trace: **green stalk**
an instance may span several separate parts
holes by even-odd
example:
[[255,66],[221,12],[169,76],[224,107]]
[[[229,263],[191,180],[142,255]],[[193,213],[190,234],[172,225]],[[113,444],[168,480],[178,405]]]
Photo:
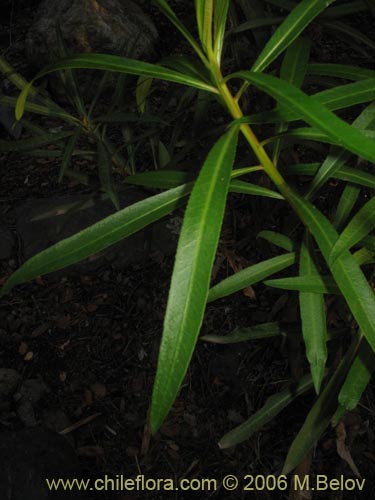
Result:
[[[289,201],[290,188],[277,169],[251,128],[248,124],[241,124],[240,129],[266,173],[284,196]],[[211,70],[220,94],[227,107],[228,110],[234,119],[238,119],[244,116],[236,98],[231,93],[221,73],[220,69],[213,60]]]

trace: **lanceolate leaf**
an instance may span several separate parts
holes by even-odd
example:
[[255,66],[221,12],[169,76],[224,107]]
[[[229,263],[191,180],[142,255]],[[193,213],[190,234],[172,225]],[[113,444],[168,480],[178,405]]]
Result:
[[[268,138],[263,144],[267,144],[276,141],[280,140],[280,138],[294,138],[298,139],[302,141],[312,141],[325,143],[335,145],[337,145],[337,141],[333,140],[333,139],[317,129],[310,127],[302,127],[290,130],[283,134],[276,136]],[[365,130],[362,134],[371,139],[375,140],[375,131],[369,131]]]
[[237,180],[232,180],[230,184],[229,191],[232,193],[247,194],[257,196],[261,196],[275,199],[284,200],[283,196],[279,193],[275,191],[248,182]]
[[224,213],[231,172],[235,157],[237,138],[237,129],[230,131],[218,141],[209,154],[194,186],[186,211],[178,245],[170,289],[158,362],[158,366],[153,393],[150,421],[152,433],[159,428],[170,409],[177,395],[191,358],[202,322],[208,294],[211,271],[215,256]]
[[[323,105],[332,111],[339,110],[359,104],[373,101],[375,97],[375,71],[374,77],[348,84],[342,85],[310,95],[311,99]],[[236,123],[244,123],[257,124],[286,122],[298,120],[302,117],[288,107],[280,107],[271,111],[267,111],[244,117],[236,121]],[[360,123],[356,123],[357,128],[366,128],[365,123]]]
[[192,184],[181,186],[146,199],[127,207],[72,236],[55,244],[26,261],[16,272],[12,274],[1,290],[0,295],[3,295],[16,285],[30,280],[42,275],[58,270],[82,260],[118,242],[171,212],[181,204],[192,189]]
[[229,448],[242,442],[249,438],[263,426],[274,418],[296,398],[300,395],[308,391],[313,385],[313,383],[310,375],[306,375],[299,381],[297,385],[292,385],[279,393],[269,397],[264,406],[249,419],[239,426],[229,432],[221,438],[218,444],[221,449]]
[[[345,166],[341,166],[338,171],[334,171],[330,173],[330,177],[337,179],[364,186],[371,189],[375,189],[375,176],[363,171]],[[283,174],[288,175],[315,175],[320,168],[320,164],[317,163],[313,164],[309,164],[291,165],[287,166],[282,169]]]
[[341,231],[342,227],[346,222],[360,194],[361,190],[358,186],[354,186],[350,184],[347,184],[344,189],[340,197],[335,214],[333,221],[333,224],[337,231]]
[[335,142],[345,148],[370,161],[375,162],[375,141],[367,137],[355,128],[350,126],[327,109],[316,102],[310,97],[295,87],[284,81],[269,75],[247,71],[243,71],[230,76],[230,78],[236,77],[241,78],[252,83],[273,97],[283,105],[288,105],[291,109],[299,114],[307,123],[323,132]]
[[[318,294],[309,292],[300,292],[299,299],[302,327],[302,332],[306,348],[306,356],[310,364],[310,369],[316,392],[319,394],[321,384],[323,379],[327,357],[327,330],[324,298],[322,294]],[[309,241],[307,236],[301,246],[299,271],[301,279],[313,275],[320,276],[319,272],[310,254]]]
[[[280,77],[299,88],[302,86],[306,74],[307,66],[310,56],[311,40],[306,38],[300,37],[295,40],[288,48],[286,52],[281,66]],[[274,163],[277,165],[282,146],[282,140],[279,139],[274,146],[273,157]],[[283,121],[276,125],[275,133],[280,134],[284,132],[288,129],[288,124]],[[276,110],[276,114],[279,108],[279,106]]]
[[345,381],[340,391],[338,399],[340,404],[344,407],[346,411],[352,411],[357,405],[370,380],[375,368],[375,354],[366,340],[363,338],[356,357],[349,371]]
[[220,62],[223,46],[225,30],[230,0],[214,0],[214,53],[219,64]]
[[[193,180],[193,176],[187,172],[167,170],[162,170],[155,172],[146,172],[129,176],[124,179],[125,183],[144,186],[153,188],[168,189],[172,188]],[[229,192],[267,197],[275,199],[284,200],[283,196],[278,192],[247,182],[232,179],[229,188]],[[233,169],[232,174],[232,178],[236,172]]]
[[308,74],[312,75],[325,76],[330,76],[354,81],[366,79],[375,77],[375,71],[370,69],[356,66],[343,65],[339,64],[315,63],[311,63],[308,67]]
[[213,301],[239,291],[260,281],[271,275],[292,265],[295,261],[295,253],[292,252],[269,259],[244,269],[225,279],[210,289],[208,297],[208,302]]
[[278,246],[284,249],[289,252],[292,252],[293,250],[294,245],[292,240],[288,237],[280,233],[273,231],[269,231],[265,230],[258,233],[257,237],[259,238],[263,238],[277,246]]
[[[329,265],[330,270],[354,317],[371,346],[375,351],[375,296],[364,275],[354,257],[347,251],[341,254],[333,264]],[[331,251],[338,238],[338,234],[328,220],[318,209],[295,193],[291,191],[288,198],[294,209],[315,239],[327,263],[329,264]]]
[[358,349],[359,341],[356,339],[352,344],[336,371],[310,411],[302,427],[293,442],[290,448],[284,464],[282,474],[287,474],[293,470],[301,461],[318,440],[328,425],[338,405],[338,394],[347,373]]
[[[316,192],[328,179],[330,177],[334,175],[336,171],[340,169],[348,159],[350,155],[347,151],[336,148],[332,148],[330,153],[325,160],[312,182],[307,196],[311,198]],[[375,119],[375,104],[373,103],[364,109],[352,124],[352,127],[362,129],[366,129],[372,125]],[[375,78],[374,83],[375,85]],[[375,93],[375,86],[374,91]]]
[[332,249],[329,262],[334,263],[336,260],[344,251],[348,250],[355,245],[371,232],[370,231],[375,227],[375,196],[358,211],[343,231]]
[[331,4],[335,0],[302,0],[290,13],[283,23],[280,25],[266,45],[252,67],[252,71],[259,72],[265,69],[277,58],[322,11]]
[[200,337],[200,340],[220,344],[230,344],[259,339],[262,339],[277,336],[281,334],[281,331],[278,323],[262,323],[264,324],[259,324],[252,327],[244,328],[240,328],[236,329],[229,334],[224,336],[222,335],[218,335],[210,334]]
[[21,119],[24,110],[26,99],[34,81],[54,71],[66,69],[94,69],[150,77],[177,83],[212,92],[217,93],[217,89],[202,81],[189,75],[180,73],[176,71],[160,66],[123,57],[111,55],[87,53],[89,54],[74,55],[47,66],[22,90],[18,99],[16,109],[16,115],[17,119]]
[[195,5],[197,16],[197,20],[199,36],[203,47],[208,51],[212,51],[212,34],[213,22],[214,0],[195,0]]
[[302,292],[312,294],[340,294],[340,291],[332,277],[328,276],[322,276],[318,274],[306,274],[303,276],[289,277],[277,279],[273,279],[264,281],[264,284],[271,287]]

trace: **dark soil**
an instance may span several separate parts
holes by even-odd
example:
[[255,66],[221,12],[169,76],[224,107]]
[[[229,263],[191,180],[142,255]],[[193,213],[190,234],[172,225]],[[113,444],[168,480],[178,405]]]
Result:
[[[243,421],[263,405],[267,397],[277,392],[306,366],[301,348],[273,339],[223,346],[199,342],[179,396],[163,427],[155,436],[150,437],[147,422],[169,284],[174,257],[164,256],[158,264],[152,262],[119,272],[109,267],[90,275],[41,279],[18,287],[2,299],[0,314],[0,368],[14,368],[21,374],[22,380],[42,379],[48,388],[47,394],[34,407],[37,423],[65,433],[79,456],[84,477],[94,478],[123,476],[131,479],[140,474],[146,478],[208,478],[217,480],[217,490],[195,492],[101,492],[89,498],[117,499],[204,498],[230,499],[253,498],[259,500],[292,498],[287,491],[243,491],[246,475],[272,475],[280,473],[288,448],[303,422],[314,399],[313,394],[300,398],[249,440],[235,449],[220,450],[217,443],[223,434]],[[295,220],[279,201],[254,201],[240,195],[231,195],[215,268],[217,280],[230,274],[235,266],[246,266],[277,254],[276,248],[255,239],[261,229],[299,230]],[[11,154],[0,154],[1,189],[0,196],[0,216],[12,229],[17,239],[12,209],[24,199],[87,192],[87,188],[73,182],[57,183],[59,161]],[[297,295],[257,286],[253,296],[238,293],[226,300],[219,300],[207,308],[202,333],[226,334],[237,327],[275,320],[295,326],[298,320]],[[375,485],[374,387],[369,387],[359,406],[345,421],[348,445],[352,458],[366,482],[364,492],[323,491],[313,497],[328,500],[372,498]],[[348,465],[338,454],[335,430],[328,429],[312,453],[310,475],[323,474],[330,478],[355,476]],[[17,6],[13,14],[11,27],[4,17],[1,38],[2,52],[19,71],[29,76],[32,72],[23,59],[22,42],[30,11]],[[25,428],[18,415],[16,402],[11,398],[0,407],[0,431],[20,430]],[[17,247],[12,258],[1,262],[0,277],[2,282],[21,263]],[[220,482],[228,473],[241,478],[241,486],[234,492],[225,491]],[[337,48],[328,47],[318,39],[315,52],[337,62]],[[159,51],[166,54],[178,38],[173,32],[170,39],[164,38]],[[348,64],[357,62],[349,49],[341,59]],[[322,197],[323,204],[331,196],[335,188]],[[43,125],[48,127],[54,124],[44,120]],[[340,324],[340,315],[336,310],[335,317]],[[187,9],[178,1],[179,10]]]

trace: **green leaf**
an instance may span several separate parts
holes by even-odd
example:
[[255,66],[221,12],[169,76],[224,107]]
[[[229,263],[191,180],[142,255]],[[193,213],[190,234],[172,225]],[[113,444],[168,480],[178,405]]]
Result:
[[[129,176],[124,179],[125,183],[153,188],[168,189],[175,187],[186,182],[193,180],[193,176],[187,172],[167,170],[155,172],[146,172]],[[236,180],[231,180],[229,191],[233,193],[243,194],[266,197],[283,200],[283,196],[275,191],[247,182]],[[237,173],[233,169],[232,173],[232,177]]]
[[0,291],[0,297],[16,285],[23,283],[44,274],[53,272],[80,261],[118,242],[161,218],[171,212],[181,204],[192,189],[192,184],[181,186],[143,200],[121,210],[76,234],[55,244],[26,261],[19,269],[12,274]]
[[301,220],[309,230],[315,239],[329,267],[334,279],[345,299],[353,315],[368,341],[375,351],[375,296],[363,273],[355,259],[348,251],[342,253],[338,259],[334,263],[330,265],[330,256],[332,249],[338,238],[337,232],[327,219],[318,209],[291,190],[288,199]]
[[[306,356],[310,365],[310,369],[316,393],[319,394],[322,381],[324,376],[327,357],[327,330],[324,298],[322,294],[307,292],[300,292],[299,296],[299,300],[302,328],[302,332],[306,348]],[[314,275],[321,278],[318,270],[310,254],[310,246],[308,237],[307,236],[301,246],[299,271],[302,279],[307,278]]]
[[318,440],[328,425],[337,407],[337,402],[338,394],[357,351],[359,343],[358,339],[355,339],[337,369],[311,409],[302,427],[293,442],[290,448],[283,467],[282,474],[287,474],[297,467],[306,455]]
[[338,203],[333,222],[334,227],[339,231],[345,223],[349,216],[354,206],[357,201],[361,191],[359,187],[355,186],[348,184],[350,185],[346,185],[340,197],[339,203]]
[[140,76],[137,83],[136,90],[136,100],[138,111],[141,113],[145,113],[146,105],[147,98],[150,92],[153,82],[153,78],[145,76]]
[[294,245],[293,241],[288,237],[280,233],[274,231],[270,231],[264,230],[260,232],[259,232],[257,236],[259,238],[263,238],[277,246],[282,248],[289,252],[293,252]]
[[47,66],[23,89],[18,98],[16,109],[16,118],[20,119],[23,114],[26,100],[34,81],[52,72],[67,69],[92,69],[117,72],[134,75],[150,77],[181,84],[215,93],[219,93],[216,88],[198,79],[161,66],[113,55],[88,53],[68,57]]
[[200,340],[213,343],[220,344],[229,344],[236,343],[253,340],[268,338],[280,335],[281,333],[278,323],[272,322],[255,325],[252,327],[244,328],[240,328],[236,329],[229,334],[224,336],[211,334],[205,335],[200,337]]
[[231,193],[247,194],[250,195],[266,197],[275,199],[284,200],[283,196],[279,193],[275,191],[247,182],[238,180],[232,180],[230,184],[230,188],[229,189]]
[[290,266],[295,262],[295,253],[291,252],[283,255],[278,256],[256,264],[244,269],[225,279],[210,289],[208,297],[208,301],[210,302],[234,293],[265,279],[265,278]]
[[252,71],[257,72],[263,71],[281,54],[320,13],[335,0],[302,0],[290,13],[282,24],[277,29],[266,45],[252,67]]
[[272,96],[283,105],[287,105],[294,111],[298,113],[306,122],[324,133],[335,142],[356,154],[375,163],[375,142],[366,136],[359,130],[349,125],[327,109],[316,102],[310,97],[295,87],[284,81],[269,75],[247,71],[243,71],[230,76],[229,78],[238,77],[250,82]]
[[[337,179],[364,186],[371,189],[375,189],[375,176],[363,171],[345,166],[341,166],[338,171],[330,171],[330,177]],[[282,173],[286,175],[315,175],[321,166],[318,162],[314,164],[309,164],[289,165],[282,168]]]
[[245,22],[228,30],[227,35],[237,34],[249,30],[254,30],[257,28],[279,24],[284,20],[284,17],[267,17],[263,18],[256,18]]
[[225,34],[225,31],[228,13],[229,6],[230,0],[214,0],[214,53],[216,57],[217,62],[220,64]]
[[358,350],[358,353],[348,373],[345,381],[340,390],[338,398],[340,405],[344,407],[347,412],[355,409],[360,400],[360,399],[370,380],[375,368],[375,355],[371,347],[366,340],[363,337]]
[[372,252],[375,252],[375,236],[366,236],[360,243],[360,244],[366,246],[364,247],[368,249]]
[[[57,117],[74,124],[80,124],[80,120],[71,115],[64,110],[57,108],[59,107],[48,106],[48,104],[40,104],[32,102],[27,102],[25,105],[25,111],[31,112],[37,114],[44,116],[48,116]],[[10,105],[13,108],[15,108],[17,101],[16,97],[4,96],[0,96],[0,104]]]
[[291,290],[315,294],[340,294],[340,291],[332,277],[313,274],[306,274],[303,276],[289,277],[264,281],[264,285],[272,287],[287,290]]
[[[284,80],[294,85],[299,88],[301,87],[305,78],[308,63],[310,56],[311,40],[301,37],[295,40],[288,48],[283,59],[280,71],[280,77]],[[274,146],[273,156],[273,160],[276,166],[281,152],[283,142],[280,138]],[[275,131],[276,134],[280,134],[288,130],[288,125],[283,121],[277,125]],[[279,107],[275,109],[277,114]]]
[[[375,78],[371,78],[339,86],[319,92],[310,96],[315,101],[333,111],[338,110],[371,101],[375,98]],[[267,111],[244,117],[234,122],[237,123],[247,123],[254,124],[275,123],[295,121],[302,117],[288,107],[281,106],[270,111]],[[367,128],[364,121],[362,126],[361,121],[356,124],[357,128]],[[369,108],[373,109],[374,105],[370,105]]]
[[371,232],[370,231],[375,227],[375,197],[373,197],[357,212],[343,231],[332,249],[330,256],[330,263],[333,264],[340,255],[355,245]]
[[308,65],[308,69],[307,71],[309,75],[327,76],[339,78],[356,81],[375,77],[375,71],[373,70],[361,67],[355,66],[337,64],[317,63],[312,63]]
[[222,437],[218,444],[221,449],[225,449],[236,445],[248,439],[263,426],[272,420],[297,397],[311,389],[313,383],[310,375],[306,375],[299,381],[297,385],[293,384],[279,393],[268,398],[264,406],[249,419],[239,426],[229,432]]
[[353,253],[353,256],[359,265],[362,266],[369,264],[373,264],[375,261],[375,253],[370,251],[366,248],[362,248]]
[[202,322],[208,294],[211,271],[215,256],[220,234],[230,180],[230,176],[235,157],[238,131],[234,129],[223,136],[215,145],[209,154],[195,183],[186,211],[178,245],[170,288],[166,313],[151,407],[150,426],[153,433],[159,428],[169,411],[177,395],[186,372],[194,349]]
[[214,6],[214,0],[195,0],[195,8],[197,17],[197,21],[199,37],[203,47],[206,49],[206,52],[211,52],[213,47],[212,46],[212,26]]
[[[340,169],[350,157],[349,152],[335,148],[333,148],[325,160],[312,182],[306,196],[310,198],[324,185],[328,178],[334,175],[336,171]],[[360,129],[366,129],[372,126],[375,118],[375,104],[373,103],[364,109],[352,124],[352,127]],[[375,86],[374,91],[375,93]]]
[[160,169],[164,168],[170,162],[171,158],[170,154],[167,148],[163,142],[159,140],[158,151],[158,165]]

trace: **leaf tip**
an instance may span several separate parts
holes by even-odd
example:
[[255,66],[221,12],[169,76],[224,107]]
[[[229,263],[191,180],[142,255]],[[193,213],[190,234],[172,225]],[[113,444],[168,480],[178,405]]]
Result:
[[29,82],[23,89],[18,97],[16,104],[15,111],[15,116],[18,121],[21,120],[24,113],[27,96],[32,86],[32,82]]

